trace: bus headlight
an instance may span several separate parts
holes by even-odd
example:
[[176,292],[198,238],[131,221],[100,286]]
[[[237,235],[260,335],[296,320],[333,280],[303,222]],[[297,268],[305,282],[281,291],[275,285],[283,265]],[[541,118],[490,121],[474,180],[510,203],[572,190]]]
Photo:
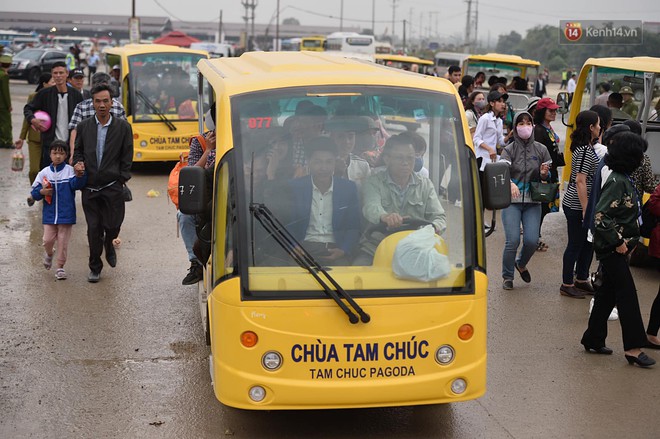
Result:
[[456,394],[461,394],[465,392],[467,385],[466,381],[464,379],[458,378],[453,381],[451,385],[451,390]]
[[143,139],[140,143],[140,146],[143,147],[147,147],[148,145],[148,143],[144,140]]
[[453,361],[455,353],[452,347],[448,345],[443,345],[436,350],[435,357],[437,362],[443,365],[449,364]]
[[254,386],[249,389],[249,398],[255,402],[259,402],[263,401],[266,395],[266,392],[264,388],[260,386]]
[[262,357],[262,365],[266,370],[270,371],[274,371],[280,368],[282,363],[282,358],[281,354],[275,351],[270,351],[265,353]]

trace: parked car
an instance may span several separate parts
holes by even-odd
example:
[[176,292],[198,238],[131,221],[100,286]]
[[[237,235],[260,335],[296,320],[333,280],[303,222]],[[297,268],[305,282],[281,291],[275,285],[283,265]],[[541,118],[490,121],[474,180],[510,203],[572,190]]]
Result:
[[41,73],[50,71],[53,64],[58,61],[65,61],[66,56],[66,52],[60,50],[47,48],[30,48],[18,52],[13,58],[12,63],[8,72],[11,79],[25,79],[31,84],[36,84],[41,74]]

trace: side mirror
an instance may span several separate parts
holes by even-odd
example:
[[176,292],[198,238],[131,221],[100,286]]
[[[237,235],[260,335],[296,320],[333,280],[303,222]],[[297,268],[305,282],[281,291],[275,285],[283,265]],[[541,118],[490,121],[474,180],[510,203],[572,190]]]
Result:
[[207,192],[208,188],[206,182],[205,169],[197,166],[187,166],[180,169],[179,180],[179,209],[182,213],[191,215],[196,214],[200,214],[204,212],[208,201]]
[[568,113],[569,109],[569,94],[566,92],[560,92],[557,96],[556,102],[559,107],[557,110],[559,114],[564,114]]
[[511,183],[509,165],[505,162],[487,163],[484,172],[483,202],[485,207],[490,210],[497,210],[507,208],[511,203]]

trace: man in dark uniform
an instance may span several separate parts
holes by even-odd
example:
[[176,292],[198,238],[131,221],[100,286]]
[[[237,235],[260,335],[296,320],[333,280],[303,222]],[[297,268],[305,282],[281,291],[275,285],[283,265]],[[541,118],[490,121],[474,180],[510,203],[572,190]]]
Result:
[[9,88],[9,77],[7,71],[12,61],[12,57],[9,55],[0,55],[0,148],[13,148],[13,141],[11,119],[11,110],[12,112],[11,100]]
[[[33,100],[24,106],[23,112],[26,119],[33,129],[41,132],[42,150],[41,169],[51,164],[49,151],[51,142],[56,139],[62,140],[68,143],[69,135],[68,125],[77,104],[83,100],[82,94],[67,84],[68,73],[64,62],[60,61],[53,64],[51,71],[55,86],[42,89],[35,96]],[[34,113],[39,110],[48,113],[51,119],[51,126],[47,129],[39,119],[35,118]]]

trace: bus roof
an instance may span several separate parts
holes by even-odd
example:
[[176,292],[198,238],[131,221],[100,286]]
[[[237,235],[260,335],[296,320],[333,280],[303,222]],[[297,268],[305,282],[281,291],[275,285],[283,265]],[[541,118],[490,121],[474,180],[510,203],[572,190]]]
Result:
[[129,44],[122,47],[113,47],[104,49],[104,53],[108,54],[130,56],[139,54],[168,52],[173,53],[193,53],[208,56],[208,52],[204,50],[195,50],[171,45],[153,44]]
[[408,63],[426,65],[432,65],[435,64],[431,61],[423,59],[413,56],[400,55],[390,54],[376,54],[375,57],[376,60],[390,61]]
[[588,68],[592,66],[622,69],[636,71],[660,73],[660,58],[643,56],[639,57],[605,58],[588,58],[582,68]]
[[374,63],[349,59],[318,52],[247,52],[239,57],[202,60],[198,63],[198,68],[216,90],[225,89],[228,95],[232,95],[261,90],[300,86],[337,85],[383,85],[427,89],[454,94],[457,90],[449,81],[434,77],[392,69]]
[[540,66],[540,62],[533,60],[529,59],[525,59],[517,55],[513,55],[494,53],[488,53],[483,55],[470,55],[468,58],[469,61],[479,61],[488,62],[505,63],[521,65],[532,66]]

